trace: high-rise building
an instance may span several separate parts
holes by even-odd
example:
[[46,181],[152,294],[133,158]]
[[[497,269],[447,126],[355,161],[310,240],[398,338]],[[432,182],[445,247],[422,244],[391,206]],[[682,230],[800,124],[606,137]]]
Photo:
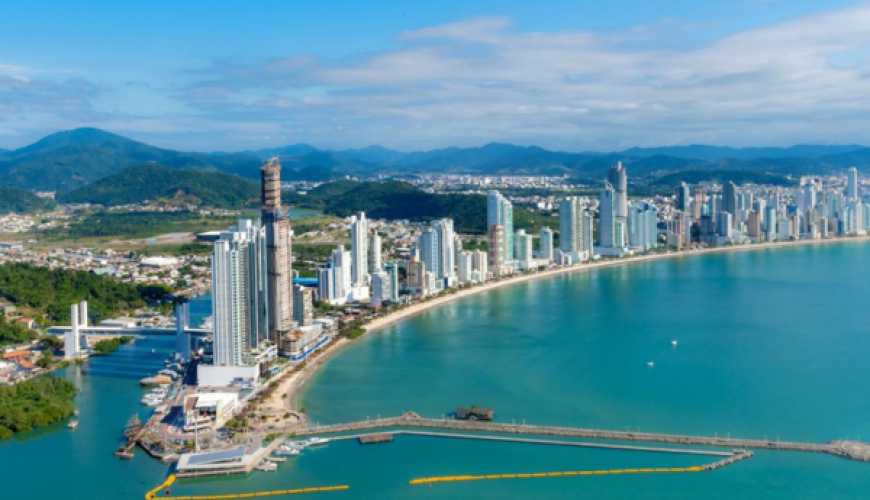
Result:
[[723,196],[722,211],[729,213],[731,216],[732,228],[738,221],[738,189],[736,185],[733,181],[729,181],[723,184]]
[[853,201],[858,200],[859,196],[858,181],[858,172],[856,167],[850,167],[847,171],[847,176],[846,197],[849,201]]
[[761,222],[761,217],[758,211],[753,210],[749,212],[747,223],[747,233],[748,237],[754,241],[758,241],[762,237]]
[[489,226],[488,235],[488,267],[496,277],[501,276],[505,271],[505,264],[506,264],[504,243],[505,239],[505,232],[502,226],[496,224]]
[[733,234],[733,229],[732,214],[726,211],[718,212],[717,218],[717,222],[716,227],[718,236],[725,239],[731,239]]
[[440,272],[440,268],[441,260],[439,256],[440,240],[440,234],[433,226],[423,228],[417,239],[417,245],[420,260],[426,263],[426,270],[435,273],[437,276]]
[[493,190],[487,192],[487,227],[490,228],[494,225],[501,226],[503,232],[502,253],[505,262],[514,261],[514,244],[513,239],[514,235],[513,222],[513,207],[510,201],[508,200],[497,191]]
[[391,301],[392,295],[392,282],[389,274],[382,270],[379,269],[371,274],[371,283],[372,287],[371,300],[371,305],[377,307],[381,306],[385,302]]
[[385,270],[389,276],[390,280],[390,287],[391,292],[390,299],[394,303],[398,301],[399,297],[399,268],[397,262],[386,262],[385,265]]
[[532,236],[526,233],[524,229],[521,229],[516,232],[515,239],[515,252],[514,252],[516,260],[520,261],[527,262],[533,259],[533,241]]
[[548,227],[543,227],[540,232],[539,237],[539,251],[538,256],[542,259],[552,260],[554,257],[554,235],[552,230]]
[[223,233],[214,244],[212,255],[212,306],[214,366],[242,366],[242,355],[251,348],[251,328],[252,278],[249,272],[249,247],[251,243],[246,232],[232,229]]
[[315,315],[314,313],[313,294],[313,289],[299,285],[294,285],[293,294],[294,319],[299,326],[309,326],[313,324]]
[[426,266],[425,262],[418,260],[413,260],[408,263],[407,276],[407,286],[415,293],[425,295],[428,285]]
[[192,352],[191,340],[191,336],[187,329],[190,323],[189,303],[186,297],[177,297],[175,302],[174,311],[174,315],[176,323],[176,351],[182,360],[190,360]]
[[706,202],[706,192],[704,188],[697,185],[694,190],[694,195],[692,207],[692,217],[695,221],[699,220],[704,213],[703,207],[705,206]]
[[425,262],[427,271],[432,272],[438,279],[446,281],[445,285],[450,285],[456,276],[455,266],[456,240],[451,219],[441,219],[431,223],[429,227],[423,229],[418,239],[418,247],[420,254],[420,259]]
[[690,200],[690,193],[689,186],[683,181],[677,189],[675,199],[675,206],[676,210],[685,212],[689,210]]
[[267,161],[261,168],[261,198],[263,223],[265,230],[265,271],[267,276],[265,309],[267,314],[268,336],[274,340],[292,329],[292,256],[291,245],[292,233],[286,211],[282,208],[280,178],[281,165],[276,157]]
[[624,252],[627,246],[626,221],[617,217],[617,201],[618,197],[616,192],[608,181],[600,192],[599,215],[599,240],[600,246],[597,251],[603,255],[619,255]]
[[351,272],[351,281],[353,287],[361,287],[365,286],[368,280],[368,224],[364,213],[360,212],[358,215],[351,217],[351,251],[352,255]]
[[645,202],[634,203],[629,206],[628,227],[628,238],[629,246],[642,251],[646,251],[658,245],[657,212],[655,208],[652,204]]
[[375,232],[370,235],[369,242],[370,242],[369,255],[369,269],[373,272],[377,270],[382,270],[382,248],[380,235],[376,232]]
[[487,253],[481,250],[472,251],[472,261],[473,271],[477,276],[478,281],[482,283],[487,280],[488,266],[488,257]]
[[592,250],[591,231],[591,218],[585,214],[578,198],[574,197],[568,197],[559,204],[560,241],[559,248],[563,253],[575,255],[579,257],[585,252],[584,258],[588,257]]
[[615,167],[611,167],[608,172],[607,180],[613,188],[614,192],[614,216],[616,221],[622,221],[624,226],[628,210],[627,199],[627,174],[620,161]]
[[[269,281],[268,264],[268,245],[267,228],[260,225],[259,221],[253,221],[249,219],[241,219],[232,230],[245,233],[248,242],[248,267],[247,272],[249,276],[251,290],[250,303],[250,348],[257,348],[261,341],[269,338],[269,318],[268,314],[269,306],[269,294],[268,285]],[[292,305],[292,296],[290,301]]]

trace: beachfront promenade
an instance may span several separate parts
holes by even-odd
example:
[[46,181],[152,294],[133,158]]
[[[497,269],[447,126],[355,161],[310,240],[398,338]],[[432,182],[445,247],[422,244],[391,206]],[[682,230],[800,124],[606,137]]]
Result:
[[[479,432],[495,434],[549,436],[624,441],[719,447],[734,449],[751,449],[825,453],[860,461],[870,461],[870,444],[848,441],[836,441],[829,443],[815,443],[780,441],[653,433],[587,429],[583,428],[497,423],[489,422],[423,418],[410,412],[400,416],[330,425],[309,427],[296,431],[296,436],[315,436],[387,429],[434,429],[452,431]],[[625,446],[620,448],[647,451],[644,447]]]

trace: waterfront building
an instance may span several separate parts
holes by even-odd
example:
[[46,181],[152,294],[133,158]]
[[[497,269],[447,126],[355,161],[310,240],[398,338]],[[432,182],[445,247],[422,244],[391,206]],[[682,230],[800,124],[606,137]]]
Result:
[[384,267],[386,271],[390,278],[390,292],[391,290],[390,300],[395,303],[399,301],[399,265],[395,262],[387,262]]
[[548,227],[544,227],[540,230],[539,239],[539,247],[538,258],[545,259],[551,261],[553,260],[554,243],[554,232]]
[[444,281],[446,286],[451,286],[456,277],[455,267],[456,239],[453,230],[453,221],[449,219],[442,219],[431,223],[429,227],[424,228],[418,238],[417,246],[420,253],[420,259],[426,263],[426,268],[438,278]]
[[505,239],[503,226],[497,225],[489,225],[488,236],[488,267],[496,277],[506,274],[506,263],[504,243]]
[[731,213],[727,211],[722,211],[717,214],[716,226],[717,234],[720,238],[720,242],[731,240],[733,237],[733,217]]
[[426,264],[422,261],[414,259],[408,263],[407,274],[407,287],[411,292],[412,294],[421,296],[426,295],[428,288]]
[[559,204],[560,241],[559,248],[562,253],[572,255],[572,262],[587,260],[591,255],[593,247],[591,234],[592,228],[592,220],[583,210],[578,197],[567,197]]
[[617,215],[619,198],[616,191],[608,181],[600,192],[599,215],[599,247],[595,248],[595,253],[607,256],[619,256],[627,251],[627,243],[625,221]]
[[488,274],[488,257],[487,253],[481,250],[476,250],[472,252],[472,264],[473,272],[477,277],[477,281],[482,283],[486,281]]
[[373,232],[369,238],[369,264],[368,268],[373,272],[378,270],[382,270],[382,248],[381,237],[377,232]]
[[646,251],[658,245],[657,211],[651,203],[645,202],[639,202],[630,204],[628,218],[628,243],[629,247],[642,251]]
[[313,289],[300,285],[294,285],[293,294],[294,319],[298,326],[308,326],[313,324],[315,315],[314,309],[313,298],[314,293]]
[[353,287],[365,287],[368,281],[368,226],[365,213],[361,212],[351,218],[350,230],[351,234],[351,282]]
[[388,302],[392,300],[392,281],[389,274],[379,269],[372,273],[371,278],[372,287],[371,300],[371,305],[377,307],[382,306],[384,302]]
[[758,211],[754,210],[751,210],[748,215],[747,224],[747,234],[752,241],[759,241],[762,237],[761,222],[761,218]]
[[[287,213],[282,206],[281,198],[280,163],[277,158],[271,158],[261,168],[261,198],[262,218],[265,231],[265,264],[263,271],[266,275],[265,296],[264,306],[267,322],[268,337],[274,339],[291,330],[293,326],[292,321],[292,253],[291,244],[292,234]],[[257,312],[258,318],[261,311],[258,306]]]
[[241,366],[243,354],[251,348],[251,329],[252,277],[249,272],[249,246],[251,242],[246,231],[234,227],[229,231],[222,233],[219,239],[214,243],[212,255],[212,302],[214,366]]
[[487,227],[490,228],[496,224],[502,228],[501,254],[505,263],[514,260],[514,248],[513,207],[510,201],[508,200],[497,191],[493,190],[487,192]]
[[616,166],[609,169],[607,177],[607,181],[612,187],[614,191],[614,216],[615,220],[622,223],[625,228],[628,208],[627,197],[627,174],[620,161]]
[[457,273],[459,282],[464,283],[473,282],[473,260],[471,252],[465,251],[461,251],[457,261]]
[[524,229],[521,229],[516,232],[515,239],[515,249],[514,253],[516,260],[520,261],[527,262],[533,259],[533,241],[532,236],[526,233]]

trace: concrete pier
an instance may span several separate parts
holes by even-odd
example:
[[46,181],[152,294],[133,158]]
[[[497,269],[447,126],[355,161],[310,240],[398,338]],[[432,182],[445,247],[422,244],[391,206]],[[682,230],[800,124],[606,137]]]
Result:
[[376,419],[324,426],[309,427],[295,431],[298,436],[311,436],[354,432],[390,428],[408,429],[408,428],[479,432],[498,434],[554,436],[622,441],[630,441],[684,445],[720,447],[732,449],[747,449],[826,453],[853,460],[870,461],[870,444],[850,441],[837,441],[830,443],[817,443],[731,438],[655,433],[647,433],[550,426],[526,425],[424,418],[414,413],[410,412],[397,417]]

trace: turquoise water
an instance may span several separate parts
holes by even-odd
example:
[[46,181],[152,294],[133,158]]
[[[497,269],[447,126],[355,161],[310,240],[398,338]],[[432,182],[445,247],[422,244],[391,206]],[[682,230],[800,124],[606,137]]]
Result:
[[[870,329],[866,323],[870,246],[859,243],[745,252],[653,262],[544,279],[445,305],[354,343],[325,364],[300,401],[314,421],[332,422],[412,411],[435,417],[467,403],[494,407],[498,420],[654,431],[818,441],[870,435]],[[408,480],[424,476],[696,465],[714,460],[704,457],[566,448],[401,436],[394,443],[364,447],[352,442],[333,443],[283,464],[277,473],[175,483],[173,494],[208,494],[347,484],[351,491],[315,494],[322,498],[385,499],[426,498],[486,499],[505,498],[850,499],[869,498],[870,465],[822,455],[760,451],[753,459],[710,473],[514,480],[409,487]],[[73,491],[72,498],[138,498],[165,475],[166,467],[140,454],[128,464],[110,455],[124,422],[138,406],[139,388],[129,372],[147,354],[124,351],[122,364],[107,356],[67,374],[81,384],[82,423],[74,433],[59,426],[0,443],[0,460],[12,479],[9,498],[45,499]]]

